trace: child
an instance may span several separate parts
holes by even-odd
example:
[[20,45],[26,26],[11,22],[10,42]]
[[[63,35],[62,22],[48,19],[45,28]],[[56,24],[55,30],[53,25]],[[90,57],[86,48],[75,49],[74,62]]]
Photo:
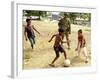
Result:
[[56,55],[56,56],[50,65],[53,66],[54,66],[54,62],[59,58],[59,52],[61,52],[62,53],[63,51],[65,59],[67,59],[66,53],[62,46],[61,47],[61,43],[67,43],[63,41],[62,41],[64,33],[64,30],[63,29],[59,29],[59,33],[54,35],[53,35],[49,41],[50,43],[55,36],[54,50]]
[[[33,50],[35,42],[35,38],[34,29],[39,35],[40,33],[35,29],[34,25],[31,24],[31,19],[26,19],[27,25],[25,27],[25,31],[24,31],[26,42],[28,37],[29,40],[32,48]],[[26,34],[27,32],[27,36]]]
[[86,58],[85,62],[87,63],[88,61],[88,57],[86,47],[86,41],[82,33],[82,32],[81,28],[79,31],[78,29],[78,42],[77,46],[76,51],[78,51],[78,56],[80,56],[80,55],[81,50]]

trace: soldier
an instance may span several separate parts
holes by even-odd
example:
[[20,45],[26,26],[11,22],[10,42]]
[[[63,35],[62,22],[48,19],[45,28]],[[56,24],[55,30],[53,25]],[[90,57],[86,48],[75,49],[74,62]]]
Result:
[[[61,19],[60,19],[58,24],[59,28],[63,29],[64,31],[64,33],[66,37],[68,48],[69,49],[70,49],[70,45],[69,34],[71,34],[71,24],[69,19],[68,18],[68,14],[64,13],[64,17]],[[63,37],[64,39],[64,36]]]

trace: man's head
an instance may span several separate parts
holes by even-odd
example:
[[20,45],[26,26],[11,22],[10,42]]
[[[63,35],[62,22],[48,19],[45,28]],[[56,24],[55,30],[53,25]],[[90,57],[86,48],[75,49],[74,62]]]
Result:
[[64,30],[62,29],[58,29],[59,34],[62,35],[64,34]]
[[78,33],[79,36],[82,35],[82,29],[80,29],[79,28]]
[[26,19],[27,24],[30,25],[31,23],[31,19]]
[[68,18],[68,13],[64,13],[64,18]]

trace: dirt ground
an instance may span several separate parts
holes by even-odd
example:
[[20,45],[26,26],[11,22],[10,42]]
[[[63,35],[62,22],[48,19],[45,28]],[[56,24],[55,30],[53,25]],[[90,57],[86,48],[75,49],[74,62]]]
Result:
[[[23,69],[29,69],[44,68],[53,68],[50,66],[49,65],[55,57],[55,52],[54,54],[53,45],[54,41],[53,39],[51,43],[48,43],[48,41],[51,37],[53,34],[57,33],[57,31],[58,27],[57,22],[52,22],[36,21],[32,21],[32,23],[36,28],[42,35],[38,35],[35,31],[36,39],[36,43],[34,48],[32,51],[29,41],[25,41],[25,40],[24,38],[23,45]],[[68,57],[71,61],[71,66],[69,67],[75,67],[90,66],[91,64],[91,49],[90,51],[91,47],[91,31],[90,27],[88,27],[76,25],[71,24],[71,31],[72,31],[70,36],[71,44],[71,50],[69,50],[67,49],[67,45],[65,42],[64,47],[65,49]],[[82,29],[86,39],[87,43],[87,49],[89,58],[89,62],[87,63],[84,62],[85,58],[83,55],[82,53],[80,57],[76,57],[77,53],[77,51],[75,51],[75,49],[77,45],[77,31],[78,29]],[[59,68],[57,67],[63,67],[64,57],[64,56],[61,52],[60,57],[57,61],[56,60],[55,67]]]

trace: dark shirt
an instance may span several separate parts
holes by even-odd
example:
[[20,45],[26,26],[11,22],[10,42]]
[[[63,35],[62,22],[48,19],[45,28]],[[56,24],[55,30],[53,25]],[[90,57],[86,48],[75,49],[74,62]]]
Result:
[[64,29],[64,31],[66,31],[70,33],[71,33],[71,25],[70,27],[71,24],[69,19],[67,18],[62,18],[58,23],[59,28]]
[[27,36],[28,38],[34,36],[35,36],[34,32],[32,28],[32,26],[28,26],[26,27],[25,28],[25,32],[27,32]]

